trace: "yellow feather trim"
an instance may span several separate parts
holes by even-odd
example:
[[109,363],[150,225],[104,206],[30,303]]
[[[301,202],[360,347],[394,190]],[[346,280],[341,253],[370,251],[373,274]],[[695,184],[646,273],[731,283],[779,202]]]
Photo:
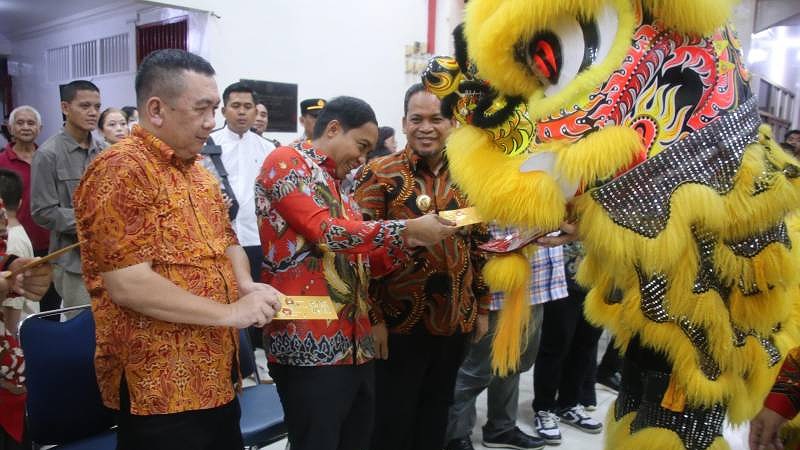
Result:
[[643,148],[640,135],[632,128],[620,126],[610,126],[591,134],[574,144],[559,150],[557,160],[556,169],[570,181],[584,185],[592,185],[595,181],[609,178],[630,165]]
[[[519,168],[528,156],[512,158],[497,150],[488,134],[474,127],[462,127],[452,132],[448,140],[447,152],[453,178],[482,216],[491,218],[502,225],[512,224],[529,228],[539,227],[544,230],[556,230],[566,215],[566,202],[559,186],[552,177],[542,172],[521,173]],[[533,203],[535,208],[529,207]]]
[[516,253],[512,253],[507,255],[493,257],[488,260],[484,266],[483,271],[484,280],[493,292],[508,292],[526,287],[531,273],[530,263],[523,254]]
[[630,46],[631,38],[638,23],[636,8],[631,0],[612,0],[608,2],[618,13],[618,30],[610,51],[605,60],[597,63],[579,75],[557,94],[545,98],[542,84],[525,65],[517,62],[517,43],[529,40],[539,31],[550,28],[562,17],[594,18],[606,2],[598,0],[561,0],[557,2],[542,0],[484,0],[469,2],[466,10],[465,33],[468,44],[468,52],[477,65],[481,77],[490,81],[495,88],[508,95],[521,95],[529,99],[528,112],[533,120],[541,119],[562,109],[586,103],[590,93],[610,77],[614,70],[619,68]]
[[733,8],[739,0],[644,0],[643,4],[649,8],[654,16],[667,27],[680,33],[698,35],[707,35],[725,24],[731,17]]
[[527,284],[531,274],[530,261],[523,255],[519,253],[512,254],[491,258],[483,268],[484,279],[493,291],[501,291],[505,293],[505,299],[498,319],[492,344],[492,369],[500,376],[505,376],[519,368],[519,361],[524,345],[521,337],[526,336],[531,312],[527,295]]
[[503,377],[519,369],[520,357],[525,345],[522,341],[522,336],[526,336],[531,312],[526,286],[505,293],[504,303],[499,315],[492,344],[492,370],[497,375]]

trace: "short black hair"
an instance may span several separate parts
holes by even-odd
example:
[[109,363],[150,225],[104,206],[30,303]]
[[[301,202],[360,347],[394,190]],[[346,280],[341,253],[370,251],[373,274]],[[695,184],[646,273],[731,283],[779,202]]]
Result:
[[102,111],[98,119],[98,129],[102,130],[105,124],[108,114],[115,112],[118,112],[122,114],[123,118],[127,121],[129,117],[124,110],[112,107],[109,107]]
[[320,137],[324,134],[326,128],[331,121],[337,120],[342,127],[343,131],[347,132],[352,129],[361,127],[367,123],[374,123],[377,127],[377,120],[374,111],[370,105],[363,100],[353,97],[345,96],[341,96],[330,100],[322,110],[317,120],[313,131],[312,138],[316,139]]
[[137,110],[137,107],[133,106],[124,106],[120,109],[125,113],[127,119],[130,120],[130,119]]
[[405,93],[404,102],[404,118],[408,113],[408,109],[411,98],[416,94],[420,92],[426,91],[425,86],[421,83],[416,83],[409,87]]
[[255,105],[255,92],[252,87],[242,82],[237,82],[230,85],[224,90],[223,95],[223,104],[227,105],[229,98],[231,93],[249,93],[253,98]]
[[380,126],[379,129],[379,133],[377,142],[376,146],[376,150],[384,148],[386,140],[394,136],[395,132],[394,128],[387,126]]
[[791,136],[795,134],[800,134],[800,129],[794,129],[786,132],[784,136],[784,141],[785,141]]
[[14,171],[6,169],[0,169],[0,196],[5,204],[6,209],[10,211],[17,211],[19,207],[23,192],[23,183],[19,174]]
[[60,87],[60,101],[69,102],[73,101],[78,91],[89,91],[100,92],[99,88],[93,83],[87,80],[75,80]]
[[182,72],[190,71],[213,77],[216,73],[208,61],[197,55],[180,49],[163,49],[152,52],[144,58],[139,67],[135,81],[135,89],[138,108],[143,108],[147,99],[158,93],[160,97],[174,97],[178,95],[183,86]]

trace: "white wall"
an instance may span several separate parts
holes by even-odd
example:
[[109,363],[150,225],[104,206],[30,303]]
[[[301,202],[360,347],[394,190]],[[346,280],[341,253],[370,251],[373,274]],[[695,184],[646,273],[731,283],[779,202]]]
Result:
[[[26,36],[14,41],[10,61],[17,64],[17,73],[13,75],[14,105],[28,104],[34,106],[43,116],[43,129],[39,141],[43,142],[46,138],[60,130],[61,126],[61,116],[59,102],[58,82],[47,81],[46,64],[46,53],[47,49],[71,44],[121,33],[127,30],[131,33],[129,39],[133,40],[137,11],[142,6],[130,5],[129,6],[97,13],[87,19],[84,15],[80,20],[68,21],[52,27],[44,27]],[[104,106],[122,106],[130,104],[134,101],[133,82],[133,71],[125,73],[97,76],[89,79],[99,86],[101,93],[101,100]],[[135,54],[131,54],[132,68],[135,63]]]
[[[342,0],[334,2],[313,0],[237,0],[217,3],[214,7],[215,16],[210,16],[207,35],[210,49],[209,59],[217,71],[220,90],[239,79],[253,79],[298,84],[298,99],[314,97],[330,98],[341,94],[363,98],[375,108],[379,124],[393,126],[398,132],[399,141],[405,142],[400,132],[404,90],[418,79],[405,73],[405,46],[415,41],[425,41],[427,37],[427,0]],[[437,52],[450,49],[448,23],[449,17],[438,17],[437,35],[448,35],[446,42],[437,42]],[[439,0],[441,16],[452,12],[452,0]],[[275,134],[282,143],[292,139],[298,134]],[[188,7],[191,0],[180,0]]]
[[[398,141],[405,142],[401,129],[404,91],[419,78],[405,73],[405,47],[415,41],[426,42],[428,0],[409,0],[401,2],[386,0],[342,0],[335,2],[311,0],[231,0],[214,4],[213,14],[135,4],[75,20],[60,20],[59,25],[39,29],[24,38],[13,41],[11,59],[18,63],[19,72],[14,81],[14,105],[31,104],[44,115],[43,139],[61,129],[57,84],[46,80],[45,51],[50,48],[129,31],[132,44],[137,24],[149,23],[181,15],[189,15],[189,49],[207,58],[215,68],[220,92],[228,85],[240,79],[254,79],[298,84],[298,99],[314,97],[330,98],[340,95],[350,95],[362,98],[374,107],[380,124],[392,126],[399,132]],[[93,77],[92,81],[100,87],[103,106],[123,106],[134,102],[133,82],[135,74],[133,70],[128,73]],[[452,53],[451,30],[460,20],[463,0],[437,0],[436,53],[447,54]],[[196,10],[208,9],[208,0],[179,0],[180,6]],[[301,130],[297,132],[274,135],[284,143],[294,139]],[[177,5],[175,0],[159,3]],[[131,61],[136,61],[132,45]],[[224,119],[218,115],[218,126]]]
[[46,53],[47,49],[127,32],[129,33],[130,51],[129,56],[130,68],[128,72],[97,76],[88,78],[100,88],[103,108],[110,106],[119,107],[135,104],[134,82],[135,78],[135,26],[185,15],[189,18],[190,37],[189,46],[191,51],[202,52],[202,36],[198,36],[196,30],[205,28],[207,17],[205,13],[190,12],[174,9],[155,7],[131,2],[120,6],[119,2],[109,7],[78,14],[73,18],[62,19],[50,25],[46,24],[13,41],[9,60],[13,78],[14,105],[30,104],[39,110],[43,117],[43,128],[39,143],[61,130],[61,118],[58,88],[59,82],[48,81],[46,71]]
[[0,55],[9,55],[11,52],[11,43],[4,35],[0,34]]

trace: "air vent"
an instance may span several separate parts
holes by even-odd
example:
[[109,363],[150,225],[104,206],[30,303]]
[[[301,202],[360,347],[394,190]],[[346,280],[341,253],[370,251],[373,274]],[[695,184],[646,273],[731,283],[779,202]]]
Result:
[[73,78],[85,78],[97,75],[97,41],[95,40],[72,44],[72,68]]
[[62,47],[48,49],[46,58],[47,60],[47,77],[50,82],[58,82],[66,80],[70,78],[70,50],[69,46],[64,46]]
[[127,72],[129,69],[129,34],[125,33],[100,39],[100,74],[106,74],[120,72]]

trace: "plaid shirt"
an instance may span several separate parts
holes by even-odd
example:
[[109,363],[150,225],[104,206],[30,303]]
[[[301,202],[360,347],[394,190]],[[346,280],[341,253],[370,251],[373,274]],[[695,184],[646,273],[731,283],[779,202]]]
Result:
[[[531,266],[532,272],[528,287],[531,305],[542,304],[550,301],[567,297],[568,294],[564,266],[564,258],[562,246],[551,248],[539,247],[531,258]],[[496,311],[501,309],[504,296],[502,292],[493,292],[490,307],[490,311]],[[490,229],[493,239],[501,238],[507,234],[508,230],[491,225]]]

